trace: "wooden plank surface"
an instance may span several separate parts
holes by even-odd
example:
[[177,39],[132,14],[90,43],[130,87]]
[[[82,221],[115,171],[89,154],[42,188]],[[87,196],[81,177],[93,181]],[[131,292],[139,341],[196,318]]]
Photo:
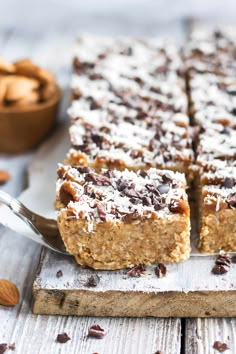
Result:
[[215,354],[218,352],[213,349],[214,341],[219,341],[228,345],[229,349],[225,353],[233,354],[236,353],[236,318],[223,319],[218,318],[212,319],[202,319],[190,319],[186,320],[185,337],[185,353],[198,354]]
[[[177,319],[164,319],[146,318],[140,319],[118,318],[110,318],[47,316],[32,315],[32,286],[40,252],[40,246],[0,225],[0,249],[2,250],[0,260],[0,278],[6,278],[11,280],[18,286],[21,296],[19,304],[13,308],[7,308],[0,306],[0,343],[16,343],[16,349],[13,353],[20,354],[56,353],[91,354],[97,352],[101,353],[124,354],[152,354],[161,349],[166,354],[179,354],[181,345],[181,321]],[[70,75],[70,50],[74,37],[74,33],[40,34],[35,35],[28,33],[27,35],[11,30],[0,33],[1,54],[10,59],[14,59],[24,56],[30,56],[42,64],[47,66],[56,72],[60,83],[64,88],[68,86]],[[12,174],[12,178],[2,189],[14,196],[18,196],[26,184],[26,171],[29,161],[33,156],[31,152],[17,156],[0,155],[0,168],[8,170]],[[109,332],[103,340],[89,339],[86,336],[89,328],[93,323],[98,323]],[[54,342],[57,334],[66,331],[72,338],[67,344],[61,344]],[[66,115],[62,107],[61,119]],[[63,107],[67,105],[65,97]]]
[[[145,316],[166,317],[227,317],[236,316],[236,266],[226,274],[217,277],[210,272],[215,262],[213,257],[193,257],[182,264],[171,264],[167,265],[168,273],[166,277],[158,279],[154,272],[154,266],[149,266],[143,276],[136,278],[128,276],[125,270],[111,271],[95,271],[91,269],[79,267],[73,259],[44,250],[42,254],[33,288],[34,300],[34,313],[43,314],[117,316],[141,317]],[[101,280],[96,287],[86,287],[87,280],[92,274],[97,274]],[[62,270],[64,276],[57,279],[56,274],[58,270]]]

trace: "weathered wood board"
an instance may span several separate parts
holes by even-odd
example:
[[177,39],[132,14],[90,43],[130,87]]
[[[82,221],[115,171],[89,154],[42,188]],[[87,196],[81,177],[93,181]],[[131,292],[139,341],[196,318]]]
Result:
[[[138,317],[152,316],[159,317],[231,317],[236,316],[236,265],[233,265],[228,273],[223,275],[214,275],[210,272],[214,264],[214,257],[193,257],[189,260],[180,264],[167,264],[168,274],[163,278],[157,278],[154,272],[154,266],[148,267],[144,275],[138,278],[130,277],[125,270],[113,271],[96,271],[78,266],[72,258],[59,255],[44,249],[42,253],[33,287],[34,304],[33,309],[34,314],[46,314],[104,316],[112,316],[117,317],[121,316]],[[89,276],[96,273],[100,277],[100,281],[96,287],[87,287],[86,283]],[[63,276],[59,278],[55,277],[58,270],[63,271]]]

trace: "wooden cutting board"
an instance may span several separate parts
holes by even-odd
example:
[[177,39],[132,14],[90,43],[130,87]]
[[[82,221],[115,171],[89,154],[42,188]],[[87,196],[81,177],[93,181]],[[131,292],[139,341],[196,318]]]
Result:
[[[213,275],[211,271],[214,264],[215,256],[195,256],[182,264],[167,264],[168,274],[163,278],[157,278],[154,272],[154,266],[148,267],[144,275],[138,278],[131,277],[126,274],[127,270],[111,271],[96,271],[78,266],[72,257],[61,256],[43,248],[33,288],[34,299],[33,310],[34,314],[108,316],[143,317],[147,316],[164,317],[236,317],[236,264],[232,264],[230,271],[223,275]],[[93,274],[100,276],[100,281],[96,287],[87,287],[87,278]],[[64,274],[58,279],[56,273],[60,270]]]

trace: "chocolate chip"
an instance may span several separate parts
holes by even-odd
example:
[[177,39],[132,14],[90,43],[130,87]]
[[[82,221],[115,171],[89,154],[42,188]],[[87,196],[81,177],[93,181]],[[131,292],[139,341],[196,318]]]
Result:
[[213,345],[213,348],[219,351],[219,352],[223,352],[229,349],[228,345],[225,343],[223,343],[219,341],[215,341]]
[[160,278],[165,277],[167,273],[167,269],[165,265],[161,263],[160,263],[155,267],[154,271],[157,277]]
[[235,183],[235,182],[234,178],[226,177],[224,180],[224,187],[227,188],[233,188],[233,187]]
[[63,274],[62,270],[58,270],[56,274],[57,279],[58,278],[60,278],[64,275]]
[[88,337],[92,337],[96,338],[101,339],[106,335],[106,331],[98,325],[96,324],[95,324],[91,326],[88,331]]
[[140,265],[135,266],[127,272],[128,275],[132,277],[140,277],[146,270],[145,266],[142,264],[138,264]]
[[100,277],[96,274],[89,276],[85,285],[88,287],[96,287],[100,281]]
[[68,334],[64,332],[65,333],[58,334],[56,340],[57,342],[61,343],[65,343],[71,339],[68,335]]
[[236,208],[236,193],[234,193],[230,194],[227,198],[227,202],[229,206],[229,207],[234,208]]
[[160,193],[160,194],[164,194],[168,193],[170,189],[169,185],[165,184],[164,184],[157,186],[157,188]]
[[5,353],[8,349],[8,344],[4,343],[0,344],[0,354],[1,354]]

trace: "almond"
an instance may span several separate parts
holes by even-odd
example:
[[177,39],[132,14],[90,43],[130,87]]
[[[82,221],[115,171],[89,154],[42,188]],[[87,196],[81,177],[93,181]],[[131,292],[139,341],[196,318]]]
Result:
[[7,73],[14,73],[15,71],[15,67],[13,63],[9,62],[2,57],[0,57],[0,72]]
[[0,279],[0,305],[7,306],[14,306],[18,304],[20,296],[17,287],[11,281],[4,279]]
[[38,66],[32,63],[30,59],[26,58],[19,61],[15,62],[16,73],[27,77],[34,78],[40,81],[40,83],[44,84],[51,83],[55,81],[53,74],[49,71]]
[[11,106],[18,107],[23,107],[34,104],[38,102],[39,102],[39,93],[35,91],[32,91],[28,93],[27,96],[24,97],[19,100],[12,102],[11,101]]
[[30,94],[32,90],[39,88],[39,83],[37,80],[28,78],[21,76],[19,76],[13,75],[9,77],[9,81],[7,87],[7,91],[5,96],[5,100],[10,101],[16,101],[21,99],[24,98]]
[[8,172],[4,170],[0,170],[0,184],[3,184],[7,182],[11,177],[10,173],[8,173]]

